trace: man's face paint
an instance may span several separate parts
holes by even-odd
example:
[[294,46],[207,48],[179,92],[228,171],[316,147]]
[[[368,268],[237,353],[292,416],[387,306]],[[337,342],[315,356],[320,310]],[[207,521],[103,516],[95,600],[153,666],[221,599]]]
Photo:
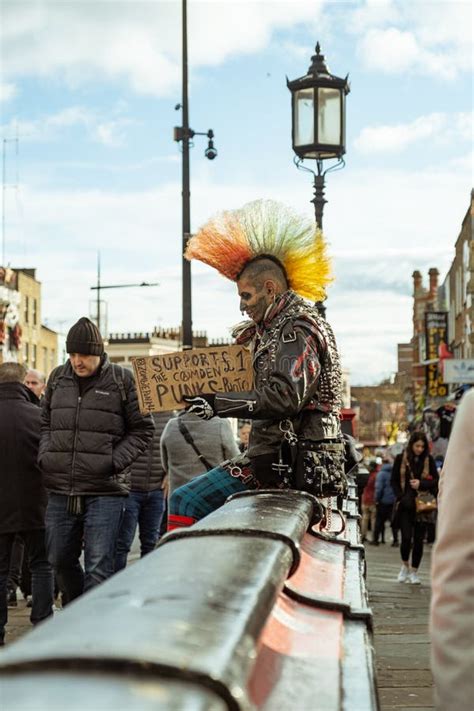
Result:
[[255,323],[259,324],[263,319],[268,307],[274,299],[273,292],[269,292],[264,285],[259,291],[248,278],[242,277],[237,283],[240,300],[240,307],[241,311],[246,313]]

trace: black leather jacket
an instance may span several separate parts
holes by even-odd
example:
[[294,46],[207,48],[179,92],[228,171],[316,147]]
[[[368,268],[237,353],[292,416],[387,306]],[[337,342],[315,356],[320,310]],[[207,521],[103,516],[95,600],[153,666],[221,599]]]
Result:
[[255,333],[251,343],[253,349],[254,389],[248,392],[218,393],[215,398],[215,410],[220,417],[234,417],[253,419],[248,451],[249,459],[265,455],[277,455],[283,436],[280,427],[281,420],[290,419],[299,438],[317,441],[341,437],[339,414],[341,378],[339,361],[332,332],[328,324],[320,317],[315,308],[290,291],[280,296],[285,305],[260,333]]
[[49,379],[45,395],[42,402],[41,433],[38,461],[43,473],[45,486],[50,492],[71,495],[127,495],[130,488],[130,464],[146,449],[153,436],[154,424],[150,415],[140,414],[133,376],[130,372],[111,363],[105,353],[98,374],[87,385],[86,389],[80,394],[78,381],[69,362],[53,371]]

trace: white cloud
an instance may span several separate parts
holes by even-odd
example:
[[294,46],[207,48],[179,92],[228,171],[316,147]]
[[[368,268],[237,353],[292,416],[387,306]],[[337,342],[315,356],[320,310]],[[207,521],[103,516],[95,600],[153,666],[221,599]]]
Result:
[[[375,171],[357,173],[349,167],[332,178],[324,224],[334,259],[336,281],[329,294],[328,313],[337,333],[346,366],[351,369],[354,383],[374,381],[396,369],[396,344],[410,337],[412,273],[417,268],[425,275],[431,266],[438,267],[442,280],[454,256],[454,246],[470,197],[470,170],[447,164],[437,170]],[[30,264],[38,267],[38,278],[44,283],[43,320],[46,316],[53,327],[61,322],[68,325],[88,310],[95,278],[97,249],[102,250],[102,283],[160,282],[160,287],[103,292],[109,306],[109,326],[112,331],[151,331],[155,325],[178,326],[181,318],[180,280],[181,274],[181,183],[171,182],[153,189],[136,192],[41,190],[32,187],[23,189],[24,220],[14,219],[13,195],[8,195],[7,259],[13,264]],[[193,177],[192,202],[193,230],[217,210],[236,207],[258,196],[279,199],[310,215],[312,208],[300,182],[283,179],[280,184],[233,184],[228,181],[213,181],[207,172],[196,167]],[[194,327],[216,337],[228,335],[228,327],[240,318],[234,285],[200,263],[192,263]],[[443,205],[443,210],[433,210],[433,205]],[[368,339],[371,356],[367,359]]]
[[[3,71],[6,76],[55,76],[76,85],[85,81],[95,81],[100,78],[117,82],[124,81],[135,91],[142,94],[167,95],[178,86],[181,78],[181,2],[149,2],[141,0],[109,2],[57,2],[53,0],[38,0],[34,3],[24,0],[3,0],[2,36]],[[219,64],[231,56],[260,51],[268,44],[274,31],[280,28],[316,22],[325,0],[270,2],[238,2],[231,0],[215,2],[192,2],[188,4],[188,30],[190,69]]]
[[400,17],[400,11],[395,5],[392,0],[367,0],[364,5],[358,7],[350,16],[349,29],[354,33],[362,33],[373,27],[384,26],[399,21]]
[[98,113],[91,109],[79,106],[66,108],[54,114],[47,115],[35,120],[21,120],[13,119],[10,123],[0,127],[0,129],[5,136],[19,135],[23,141],[51,141],[57,138],[58,132],[77,127],[83,127],[92,139],[107,146],[116,147],[123,144],[125,136],[125,128],[134,121],[125,117],[120,117],[105,122]]
[[401,31],[395,28],[387,29],[370,29],[359,44],[359,52],[364,63],[367,67],[391,73],[398,73],[406,71],[418,61],[421,52],[413,33]]
[[410,123],[374,126],[368,126],[363,129],[354,141],[355,148],[362,153],[370,154],[386,152],[397,152],[405,149],[417,142],[428,139],[438,141],[445,144],[456,140],[472,140],[473,113],[461,112],[456,114],[434,113],[419,117]]
[[0,103],[9,101],[13,99],[18,93],[17,88],[13,83],[4,82],[0,81]]
[[347,29],[359,35],[358,52],[365,66],[372,70],[393,74],[411,72],[438,77],[444,80],[454,80],[462,71],[472,71],[472,4],[464,0],[459,0],[452,2],[427,2],[395,3],[387,1],[381,2],[373,0],[349,16]]

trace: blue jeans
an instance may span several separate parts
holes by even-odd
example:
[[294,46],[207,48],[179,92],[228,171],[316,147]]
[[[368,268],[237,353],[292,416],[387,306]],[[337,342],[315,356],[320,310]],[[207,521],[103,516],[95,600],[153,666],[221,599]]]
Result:
[[7,598],[7,583],[12,549],[16,534],[20,536],[25,543],[32,577],[32,608],[30,619],[34,625],[52,614],[53,596],[53,575],[51,567],[47,559],[45,545],[45,533],[43,529],[33,530],[0,534],[0,641],[3,640],[5,625],[8,619]]
[[[114,573],[114,564],[115,550],[126,499],[121,496],[84,496],[84,512],[80,514],[72,514],[67,511],[68,496],[50,493],[46,515],[46,541],[48,558],[56,573],[60,589],[63,591],[63,604],[71,601],[108,578]],[[79,561],[84,548],[84,570]]]
[[116,572],[126,567],[128,554],[132,545],[138,524],[141,553],[142,557],[154,549],[158,540],[161,521],[164,511],[165,503],[162,489],[157,489],[149,492],[131,491],[125,503],[125,509],[116,550],[115,567]]

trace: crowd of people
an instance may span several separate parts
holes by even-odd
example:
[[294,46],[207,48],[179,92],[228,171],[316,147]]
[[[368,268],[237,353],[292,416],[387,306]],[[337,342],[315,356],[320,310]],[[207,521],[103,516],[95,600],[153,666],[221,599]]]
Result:
[[[381,543],[385,543],[385,529],[388,521],[392,535],[391,545],[395,547],[399,545],[402,564],[397,580],[402,583],[420,584],[418,569],[422,560],[424,543],[433,543],[435,539],[436,521],[436,499],[438,486],[439,470],[433,457],[430,453],[430,443],[424,431],[413,431],[402,451],[394,455],[390,448],[383,450],[379,456],[369,462],[370,474],[361,494],[361,506],[362,514],[361,527],[362,541],[377,546]],[[427,497],[432,503],[421,511],[420,503]],[[368,539],[369,528],[372,533],[372,539]]]
[[[59,594],[63,607],[124,568],[138,527],[141,556],[154,550],[166,519],[168,530],[189,526],[222,505],[230,495],[252,488],[301,489],[321,498],[338,497],[340,501],[347,491],[346,462],[348,449],[341,432],[340,415],[342,376],[338,351],[332,330],[316,304],[330,278],[321,235],[271,204],[262,203],[225,215],[207,225],[189,241],[187,255],[211,265],[237,284],[241,310],[249,318],[234,329],[235,340],[253,353],[253,389],[247,392],[210,393],[184,397],[184,413],[141,414],[132,373],[109,361],[102,337],[94,323],[83,317],[69,329],[66,342],[68,361],[51,372],[46,385],[42,375],[13,362],[0,364],[0,446],[2,453],[2,475],[0,479],[0,644],[4,643],[9,604],[15,604],[18,584],[31,601],[31,622],[35,625],[53,614],[55,596]],[[461,417],[454,418],[456,446],[446,447],[445,490],[440,510],[439,539],[434,558],[432,629],[439,640],[434,646],[434,666],[438,675],[440,709],[448,711],[446,683],[470,684],[465,662],[444,649],[442,628],[472,613],[473,549],[466,520],[472,512],[473,392],[464,397]],[[386,522],[390,521],[393,546],[399,543],[402,566],[397,581],[417,585],[425,538],[436,514],[439,473],[425,432],[415,431],[395,458],[388,450],[374,462],[361,498],[363,540],[371,528],[373,545],[385,542]],[[465,649],[472,640],[472,624],[458,630]],[[227,418],[244,420],[237,443]],[[453,424],[452,407],[443,412],[444,437]]]
[[430,612],[431,665],[435,690],[435,707],[437,711],[471,711],[474,701],[474,571],[474,389],[464,386],[456,392],[454,399],[434,410],[425,411],[421,429],[413,431],[403,449],[393,456],[389,449],[382,451],[383,465],[376,458],[369,463],[371,471],[361,496],[362,516],[362,532],[366,540],[369,527],[373,533],[369,543],[377,545],[384,540],[384,527],[389,520],[392,531],[392,545],[397,545],[400,537],[401,568],[396,580],[401,583],[421,584],[418,571],[422,559],[424,543],[435,543],[432,551],[430,576],[432,589]]
[[[391,546],[399,546],[402,565],[396,580],[402,583],[420,584],[418,571],[423,555],[424,543],[433,544],[436,536],[438,483],[455,417],[458,402],[466,391],[465,386],[455,393],[454,398],[436,409],[426,408],[422,420],[416,428],[412,428],[407,442],[403,445],[398,444],[376,451],[377,456],[367,461],[369,472],[368,478],[362,483],[360,500],[361,510],[361,529],[362,541],[377,546],[385,541],[385,529],[388,521],[392,534]],[[372,538],[367,537],[370,529]]]
[[0,482],[0,644],[4,642],[9,607],[17,607],[19,590],[31,608],[30,622],[36,624],[124,567],[138,528],[141,557],[155,549],[166,518],[167,498],[175,489],[219,462],[237,455],[248,440],[249,424],[244,422],[241,428],[242,437],[237,441],[228,421],[217,419],[207,422],[188,412],[167,412],[144,416],[139,412],[135,387],[131,373],[109,362],[99,331],[89,319],[82,318],[70,329],[66,345],[70,359],[51,373],[47,386],[43,374],[14,363],[0,364],[0,424],[3,473]]
[[[156,547],[166,502],[168,529],[190,525],[224,503],[229,495],[244,490],[270,487],[303,489],[320,496],[340,496],[347,490],[344,463],[345,444],[339,427],[342,377],[338,351],[331,327],[316,306],[331,278],[324,240],[311,221],[294,215],[286,207],[269,201],[258,201],[206,225],[190,240],[186,257],[202,259],[237,284],[241,310],[248,318],[234,330],[235,341],[253,352],[254,388],[247,392],[203,393],[195,397],[184,397],[186,412],[164,424],[162,417],[141,414],[132,373],[110,361],[105,351],[103,340],[95,324],[83,317],[69,329],[66,342],[68,361],[51,372],[39,408],[34,383],[17,363],[0,365],[1,445],[7,472],[0,483],[9,493],[1,499],[0,558],[0,642],[4,639],[7,616],[7,586],[13,543],[18,536],[26,547],[32,582],[32,623],[37,623],[52,614],[55,585],[65,606],[124,567],[138,525],[142,556]],[[240,448],[232,437],[228,417],[252,422],[243,431]]]

